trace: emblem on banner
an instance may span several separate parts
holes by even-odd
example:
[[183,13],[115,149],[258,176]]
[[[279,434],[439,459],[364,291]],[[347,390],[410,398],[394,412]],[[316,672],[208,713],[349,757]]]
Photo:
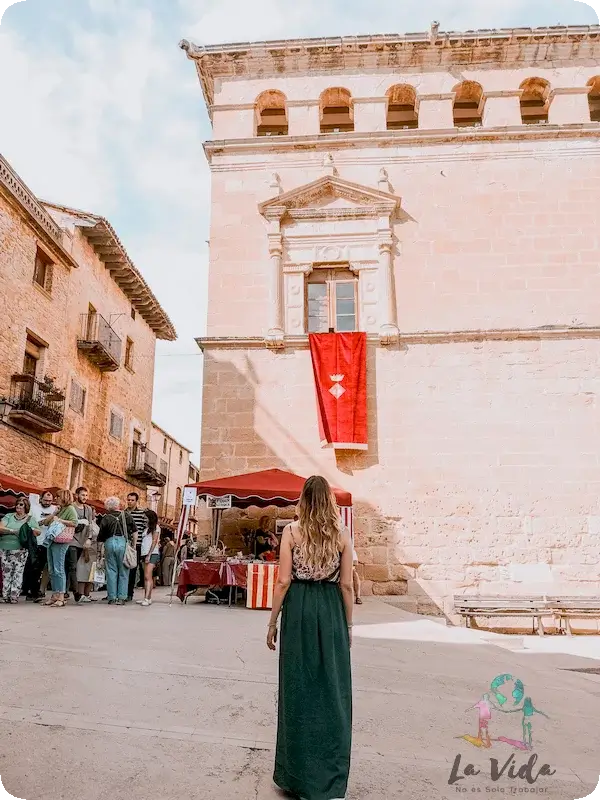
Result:
[[330,378],[334,385],[329,389],[330,393],[337,399],[339,400],[342,395],[347,391],[341,384],[344,379],[345,375],[331,375]]

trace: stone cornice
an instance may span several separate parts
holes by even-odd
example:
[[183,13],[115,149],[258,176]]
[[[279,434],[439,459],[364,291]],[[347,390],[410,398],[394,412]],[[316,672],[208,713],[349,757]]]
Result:
[[214,155],[236,154],[247,152],[296,152],[320,149],[326,152],[342,149],[404,145],[409,146],[429,144],[452,144],[468,142],[507,141],[533,141],[600,137],[600,123],[582,123],[567,126],[547,124],[498,127],[486,127],[435,129],[415,129],[388,131],[350,132],[335,134],[319,134],[300,136],[255,137],[247,139],[213,140],[203,143],[209,163]]
[[105,218],[56,204],[44,203],[45,206],[67,215],[73,225],[77,226],[81,233],[89,242],[100,261],[104,263],[112,279],[129,299],[132,305],[153,331],[158,339],[173,341],[177,338],[175,330],[168,316],[161,306],[143,277],[132,261],[112,226]]
[[376,104],[387,105],[388,101],[388,97],[385,95],[381,96],[363,97],[360,96],[351,98],[353,105],[362,104]]
[[453,32],[441,32],[434,25],[430,32],[400,35],[390,34],[290,40],[198,46],[184,39],[179,45],[195,63],[205,99],[209,107],[214,103],[214,80],[220,78],[266,78],[294,74],[331,74],[362,70],[424,71],[434,69],[467,66],[471,68],[504,68],[546,65],[550,67],[583,64],[600,57],[600,25],[588,26],[557,26],[533,29],[523,28]]
[[592,90],[592,86],[575,86],[573,87],[556,87],[551,89],[549,93],[549,100],[551,100],[554,96],[559,95],[582,95],[580,94],[588,95]]
[[365,219],[388,215],[388,216],[396,210],[397,204],[391,203],[386,205],[380,204],[369,206],[350,208],[322,208],[292,209],[286,214],[290,219],[295,220],[357,219]]
[[483,95],[484,99],[495,98],[521,98],[524,90],[518,89],[508,89],[506,90],[498,90],[484,91]]
[[[600,327],[596,326],[585,327],[549,326],[531,328],[489,329],[454,331],[429,331],[400,333],[395,343],[401,348],[406,345],[431,344],[441,344],[461,342],[510,341],[572,340],[585,339],[600,339]],[[195,340],[201,351],[235,349],[263,349],[266,345],[265,337],[258,336],[244,337],[221,337],[200,337]],[[308,335],[297,336],[285,336],[281,347],[289,349],[308,349]],[[370,343],[385,346],[381,342],[379,334],[368,334],[367,338]]]
[[65,249],[63,244],[64,238],[63,231],[38,199],[4,158],[0,154],[0,190],[4,192],[9,199],[19,207],[21,213],[25,215],[31,225],[41,235],[48,245],[53,257],[66,263],[70,267],[75,268],[79,265]]
[[[354,183],[335,176],[325,176],[259,204],[259,212],[269,220],[280,219],[285,215],[295,219],[315,219],[368,217],[389,215],[401,207],[401,198],[388,192]],[[315,207],[316,202],[327,197],[344,198],[356,204],[352,207],[340,208]]]
[[454,100],[455,96],[455,92],[450,92],[446,93],[421,94],[417,94],[417,98],[420,102],[427,101],[433,101]]

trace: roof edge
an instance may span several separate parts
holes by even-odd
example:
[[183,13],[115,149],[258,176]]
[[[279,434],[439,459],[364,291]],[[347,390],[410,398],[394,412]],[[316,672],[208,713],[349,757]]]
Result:
[[354,35],[330,37],[306,37],[302,38],[235,42],[209,45],[198,45],[186,39],[180,41],[179,46],[192,59],[200,58],[205,55],[244,52],[259,52],[265,49],[272,51],[292,47],[297,48],[332,47],[357,44],[365,44],[434,43],[440,40],[446,40],[454,42],[490,39],[499,40],[531,35],[538,36],[576,36],[600,34],[600,24],[579,26],[562,25],[538,27],[534,28],[528,27],[492,29],[480,29],[464,31],[439,31],[439,23],[433,22],[429,32]]
[[[114,229],[107,219],[102,216],[50,202],[43,201],[43,205],[82,219],[92,224],[78,226],[95,250],[97,255],[111,273],[113,279],[131,301],[132,305],[140,314],[155,333],[159,340],[176,341],[177,335],[173,324],[140,272],[130,258],[125,248]],[[108,239],[110,249],[117,252],[109,255],[99,250],[101,241]]]
[[63,260],[70,268],[78,268],[78,264],[70,253],[65,249],[63,230],[49,214],[42,203],[5,158],[0,153],[0,187],[19,207],[39,233],[43,236],[58,258]]
[[151,427],[157,430],[166,437],[179,447],[189,453],[193,453],[193,450],[188,448],[177,440],[163,428],[153,421],[151,421]]

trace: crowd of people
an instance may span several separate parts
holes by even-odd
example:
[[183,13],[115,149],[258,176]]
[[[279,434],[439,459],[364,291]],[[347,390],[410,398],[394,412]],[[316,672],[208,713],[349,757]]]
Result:
[[[69,490],[46,491],[40,496],[39,506],[33,509],[28,498],[18,497],[13,512],[6,514],[0,521],[0,561],[2,580],[2,600],[8,604],[17,603],[23,594],[27,600],[51,607],[64,607],[70,598],[79,605],[94,602],[92,595],[94,587],[106,586],[108,604],[121,605],[133,601],[136,587],[144,587],[144,596],[136,602],[145,607],[152,605],[152,591],[157,582],[170,586],[177,558],[173,534],[161,531],[157,515],[153,510],[140,508],[138,493],[128,493],[124,509],[119,497],[109,497],[105,503],[105,513],[99,515],[88,502],[90,492],[82,485],[73,495]],[[192,543],[186,542],[186,550],[190,549]]]

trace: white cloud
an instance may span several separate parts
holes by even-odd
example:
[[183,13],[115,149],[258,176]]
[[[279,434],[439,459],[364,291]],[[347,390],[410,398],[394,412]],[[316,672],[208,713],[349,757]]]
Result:
[[572,0],[510,0],[489,5],[477,0],[431,0],[426,5],[419,0],[372,0],[368,5],[358,0],[310,0],[291,4],[285,0],[182,0],[166,5],[160,0],[81,0],[74,6],[65,0],[43,3],[36,18],[20,3],[5,18],[0,31],[0,92],[3,99],[2,152],[39,196],[107,215],[175,324],[181,340],[173,345],[160,344],[157,362],[156,416],[179,438],[196,447],[199,439],[201,362],[193,337],[202,334],[205,326],[208,222],[210,182],[201,142],[211,135],[194,69],[177,47],[178,38],[192,38],[200,43],[307,36],[426,30],[434,17],[440,20],[444,29],[595,22],[590,5]]
[[344,4],[332,2],[325,3],[314,0],[291,4],[285,0],[256,0],[252,5],[238,0],[213,0],[203,3],[192,0],[179,0],[187,26],[186,38],[191,38],[201,44],[315,36],[331,36],[379,33],[426,31],[434,19],[440,20],[442,30],[462,30],[480,28],[531,26],[560,23],[585,24],[596,22],[585,4],[571,0],[507,0],[503,3],[483,3],[479,0],[463,0],[459,4],[452,0],[406,0],[400,5],[394,0],[374,0],[366,4],[357,0],[347,0]]
[[[6,109],[2,127],[2,151],[37,195],[108,216],[132,257],[173,320],[181,340],[174,345],[158,344],[156,410],[162,422],[196,448],[199,442],[201,379],[201,357],[181,358],[181,353],[200,354],[193,340],[205,327],[209,179],[202,147],[201,98],[193,71],[177,46],[177,36],[165,33],[163,20],[152,13],[149,1],[86,0],[80,14],[59,16],[57,0],[47,18],[35,21],[42,31],[49,24],[53,34],[30,38],[26,25],[20,27],[16,10],[0,29],[0,89]],[[183,397],[172,392],[183,383],[188,387]],[[192,439],[181,432],[181,420],[185,429],[194,430]]]

